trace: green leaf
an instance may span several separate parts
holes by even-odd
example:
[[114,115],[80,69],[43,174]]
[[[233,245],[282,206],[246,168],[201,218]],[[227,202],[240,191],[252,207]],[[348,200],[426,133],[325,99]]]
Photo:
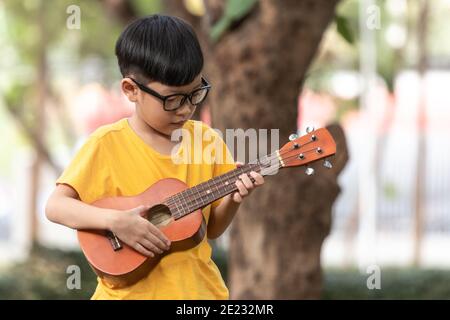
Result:
[[336,15],[335,17],[335,21],[337,26],[337,30],[340,35],[350,44],[354,44],[354,35],[351,29],[348,18],[342,16]]
[[228,29],[233,22],[237,21],[246,15],[251,11],[258,1],[259,0],[228,0],[222,17],[216,23],[212,28],[210,35],[213,41],[217,41]]
[[227,17],[233,21],[240,19],[248,13],[258,1],[259,0],[228,0],[227,3],[224,14],[225,17]]
[[228,29],[232,22],[232,21],[224,17],[222,17],[212,28],[210,34],[211,39],[215,42],[219,39],[222,34]]

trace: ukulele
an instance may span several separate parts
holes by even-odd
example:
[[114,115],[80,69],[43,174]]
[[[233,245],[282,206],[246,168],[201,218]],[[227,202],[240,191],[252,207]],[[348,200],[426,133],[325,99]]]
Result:
[[[135,196],[125,196],[104,198],[92,203],[93,206],[121,210],[128,210],[143,204],[151,207],[143,216],[160,229],[172,243],[170,249],[163,253],[152,257],[146,257],[119,240],[112,232],[103,230],[78,230],[77,235],[82,250],[94,272],[108,284],[115,288],[122,288],[133,284],[148,275],[164,255],[177,251],[185,250],[195,247],[203,240],[206,233],[206,224],[201,209],[215,201],[237,190],[235,183],[241,174],[255,171],[264,176],[277,173],[278,169],[305,165],[335,154],[336,150],[335,141],[326,129],[322,128],[315,131],[311,131],[301,137],[294,134],[289,137],[290,142],[286,143],[282,148],[256,161],[242,166],[190,188],[182,181],[172,178],[166,178],[158,181],[143,192]],[[305,171],[307,175],[313,174],[313,169],[309,167]],[[331,163],[326,159],[323,166],[331,168]],[[251,182],[255,180],[250,176]]]

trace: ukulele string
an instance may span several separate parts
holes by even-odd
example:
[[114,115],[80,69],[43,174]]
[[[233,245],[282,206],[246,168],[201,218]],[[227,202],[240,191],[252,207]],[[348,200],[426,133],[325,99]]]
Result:
[[[271,165],[269,167],[265,167],[269,173],[273,173],[281,167],[278,160],[274,167],[272,163],[273,160],[287,153],[291,152],[296,149],[294,148],[281,152],[279,155],[275,152],[263,157],[264,158],[270,158],[263,161],[270,161]],[[183,191],[168,198],[168,200],[163,203],[168,206],[175,204],[178,209],[178,204],[184,209],[183,203],[189,209],[193,203],[192,199],[188,199],[192,201],[186,201],[187,199],[183,197],[182,199],[177,199]],[[239,168],[235,169],[235,173],[229,178],[236,179],[240,174],[244,173],[242,169],[246,169],[244,166],[240,171]],[[205,185],[210,189],[216,187],[223,182],[219,181],[212,185]],[[297,157],[297,153],[296,155],[290,156],[283,159],[286,162],[291,158]],[[317,148],[306,150],[302,153],[306,153],[317,150]],[[302,146],[304,146],[314,141],[309,141]],[[261,164],[259,168],[254,171],[261,171]],[[257,159],[257,163],[263,162]],[[270,167],[273,166],[273,168]],[[197,191],[200,192],[200,190]]]
[[[194,198],[183,198],[167,204],[169,206],[175,203],[176,207],[176,211],[179,213],[174,213],[173,216],[177,218],[188,213],[185,212],[179,212],[180,207],[183,211],[187,211],[189,213],[195,211],[196,208],[198,208],[198,201]],[[270,167],[266,167],[266,175],[274,173],[282,166],[279,162],[274,166]],[[223,189],[225,191],[225,195],[231,193],[237,189],[235,184],[229,184],[232,186],[231,190],[227,190]],[[284,158],[285,163],[289,162],[291,158],[296,158],[298,155],[295,155]],[[306,150],[302,153],[307,153],[310,152],[318,150],[314,148],[309,150]],[[200,207],[207,204],[201,203]],[[262,168],[258,168],[261,169],[255,171],[260,171]],[[186,208],[188,210],[185,210],[185,206]],[[215,186],[217,187],[217,183]]]
[[[255,159],[257,163],[253,163],[251,162],[247,164],[261,164],[261,162],[271,162],[281,156],[293,150],[295,150],[295,148],[293,148],[282,152],[278,154],[277,153],[278,150],[270,154],[264,156],[259,159]],[[171,200],[177,201],[177,199],[174,199],[180,194],[178,193],[176,194],[171,196],[167,198],[166,204],[170,204],[174,202]],[[304,146],[314,141],[309,141],[302,145]],[[234,177],[232,178],[235,178],[240,174],[245,172],[240,172]],[[234,171],[239,171],[238,168]],[[308,153],[308,150],[304,151]],[[207,181],[203,183],[207,183],[209,181]]]
[[[256,159],[256,163],[253,164],[258,164],[262,162],[268,162],[272,163],[273,160],[277,159],[278,155],[276,151],[268,155],[262,157],[261,160]],[[181,201],[181,199],[177,199],[183,191],[181,192],[176,194],[169,197],[165,203],[166,205],[170,205],[175,203],[179,201]],[[245,173],[241,170],[246,168],[241,167],[234,170],[235,173],[230,177],[232,179],[236,179],[240,174]],[[212,187],[216,187],[218,184],[209,185],[207,180],[205,183],[205,187],[210,188]],[[280,156],[286,153],[291,151],[292,150],[288,150],[281,153],[280,152]],[[198,192],[202,192],[204,190],[198,190]],[[264,158],[268,158],[269,159],[264,159]],[[253,163],[249,163],[250,165]],[[240,170],[238,169],[243,168]]]
[[[269,162],[271,163],[279,157],[287,153],[291,152],[296,148],[292,148],[282,152],[278,154],[277,153],[278,150],[268,155],[262,157],[263,160],[256,159],[256,163],[250,163],[246,165],[256,164],[260,164],[263,162]],[[176,194],[169,197],[164,203],[167,205],[171,205],[177,202],[182,201],[182,199],[177,199],[183,191],[181,192]],[[211,185],[207,183],[209,182],[207,181],[203,183],[205,183],[205,187],[209,188],[216,187],[220,184],[222,183],[221,181]],[[234,179],[238,177],[240,174],[244,173],[243,171],[239,172],[239,168],[235,169],[236,173],[231,177],[230,178]],[[305,146],[310,143],[315,142],[312,140],[307,142],[306,143],[302,145]],[[310,149],[312,150],[307,150],[302,153],[305,153],[309,152],[315,149]],[[202,192],[205,190],[198,190],[198,192]],[[277,161],[277,166],[279,162],[280,161]],[[245,168],[240,167],[244,170]],[[289,158],[289,157],[285,159],[283,160],[285,160]],[[271,168],[269,167],[271,166],[267,167],[265,168]],[[264,158],[268,158],[269,159],[264,159]]]
[[[164,203],[168,206],[175,204],[179,210],[178,204],[180,204],[181,208],[187,207],[189,212],[196,211],[190,209],[198,205],[196,199],[189,198],[187,199],[176,199],[172,201]],[[265,175],[270,175],[276,172],[280,169],[283,165],[282,166],[279,161],[277,163],[272,165],[268,167],[260,167],[254,171],[261,171],[261,169],[266,169]],[[292,158],[296,158],[299,156],[296,154],[291,156],[285,157],[283,160],[285,164],[286,164],[293,160]],[[312,149],[306,150],[302,152],[304,154],[315,151],[317,151],[317,147]],[[227,194],[233,192],[236,188],[235,184],[229,184],[234,187],[225,193]],[[172,215],[175,217],[184,216],[180,213],[176,214],[176,213]],[[284,152],[279,154],[282,155],[292,151],[293,149]],[[219,181],[213,187],[218,187],[219,184],[224,183]],[[266,156],[274,157],[278,157],[278,155],[271,155]],[[237,178],[238,173],[234,178]],[[212,188],[213,186],[208,186]]]
[[[190,212],[180,212],[176,213],[176,212],[172,215],[175,219],[179,218],[196,210],[195,208],[191,210],[192,206],[197,204],[192,201],[188,201],[190,202],[185,202],[186,206],[187,207],[191,209],[187,210]],[[283,165],[278,164],[278,167],[274,166],[270,168],[269,166],[268,169],[269,170],[267,175],[277,172]],[[292,156],[286,157],[284,162],[287,163],[291,162],[293,159],[291,158],[296,158],[297,156],[298,155],[294,155]],[[229,190],[225,194],[229,194],[237,190],[237,188],[234,184],[230,184],[230,186],[234,186]],[[307,150],[302,153],[305,153],[311,152],[313,151],[317,151],[317,147],[313,149]],[[177,208],[178,210],[178,205]]]

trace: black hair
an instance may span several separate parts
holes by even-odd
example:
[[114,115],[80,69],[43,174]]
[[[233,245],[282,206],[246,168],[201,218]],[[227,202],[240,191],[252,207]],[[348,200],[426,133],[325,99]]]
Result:
[[156,81],[169,86],[181,86],[191,83],[203,68],[203,54],[197,37],[192,27],[182,19],[173,16],[157,15],[157,14],[137,19],[129,24],[121,34],[116,43],[115,51],[122,76],[133,76],[142,81]]

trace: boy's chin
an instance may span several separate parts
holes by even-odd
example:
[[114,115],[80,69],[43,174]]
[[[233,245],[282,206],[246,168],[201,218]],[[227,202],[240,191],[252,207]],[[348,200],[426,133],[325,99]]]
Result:
[[171,123],[167,124],[164,128],[157,129],[157,130],[159,133],[169,137],[171,137],[174,131],[180,129],[184,126],[185,122],[183,123]]

